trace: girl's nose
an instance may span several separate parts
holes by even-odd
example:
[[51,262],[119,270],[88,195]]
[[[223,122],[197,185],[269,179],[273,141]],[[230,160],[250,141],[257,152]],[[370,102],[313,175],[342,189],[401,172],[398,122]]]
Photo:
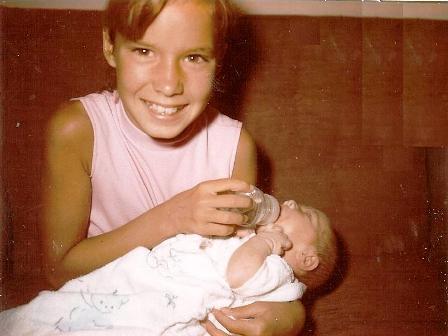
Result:
[[153,74],[153,86],[155,91],[169,97],[171,96],[178,95],[183,93],[183,88],[182,71],[180,66],[176,61],[166,60],[159,63],[156,70]]

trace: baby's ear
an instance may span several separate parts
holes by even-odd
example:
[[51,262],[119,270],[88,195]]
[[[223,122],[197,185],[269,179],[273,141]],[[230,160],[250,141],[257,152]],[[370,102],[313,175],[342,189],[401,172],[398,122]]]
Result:
[[282,204],[287,206],[291,209],[298,209],[298,205],[296,201],[292,200],[288,200]]
[[296,254],[298,264],[301,269],[302,270],[306,272],[314,270],[319,264],[319,258],[316,251],[314,247],[309,247],[304,250],[300,251],[299,250]]

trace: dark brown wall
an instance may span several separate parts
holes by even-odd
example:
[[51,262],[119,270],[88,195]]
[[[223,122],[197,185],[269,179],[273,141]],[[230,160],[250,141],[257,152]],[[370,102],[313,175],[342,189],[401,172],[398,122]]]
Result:
[[[446,331],[446,304],[443,286],[446,254],[440,241],[446,241],[446,221],[429,215],[433,205],[442,211],[446,197],[446,146],[448,142],[448,21],[440,21],[312,17],[254,17],[247,18],[238,38],[232,43],[236,49],[230,59],[239,61],[224,74],[231,82],[226,94],[216,97],[217,103],[225,112],[244,121],[258,143],[260,151],[260,186],[282,200],[292,198],[325,210],[330,217],[341,239],[342,261],[332,285],[318,294],[306,297],[309,320],[304,334],[327,335],[443,335]],[[41,167],[42,129],[56,106],[65,100],[110,86],[113,80],[101,54],[100,14],[96,12],[2,9],[3,153],[2,175],[4,188],[3,241],[3,279],[1,309],[30,300],[45,285],[41,282],[37,234]],[[442,183],[428,183],[431,176]]]

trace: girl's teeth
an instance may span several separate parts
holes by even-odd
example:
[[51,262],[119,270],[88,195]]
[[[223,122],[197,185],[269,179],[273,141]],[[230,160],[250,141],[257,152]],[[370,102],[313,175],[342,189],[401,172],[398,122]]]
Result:
[[158,114],[163,115],[171,115],[177,112],[178,109],[174,107],[165,107],[155,104],[149,104],[150,108],[157,112]]

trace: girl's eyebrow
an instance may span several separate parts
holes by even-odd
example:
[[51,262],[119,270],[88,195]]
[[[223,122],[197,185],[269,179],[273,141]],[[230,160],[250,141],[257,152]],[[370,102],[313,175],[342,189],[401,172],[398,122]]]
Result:
[[[212,47],[199,47],[195,48],[187,49],[187,50],[183,52],[187,54],[197,53],[201,54],[201,53],[210,55],[214,55],[214,48]],[[149,49],[154,48],[155,48],[154,44],[141,40],[132,41],[134,40],[128,40],[128,43],[132,45],[137,45],[141,47],[145,47]]]
[[144,47],[152,48],[153,46],[152,44],[141,40],[132,41],[134,40],[128,40],[128,43],[135,45],[138,45]]
[[212,48],[194,48],[186,51],[187,54],[196,53],[214,54],[214,49]]

